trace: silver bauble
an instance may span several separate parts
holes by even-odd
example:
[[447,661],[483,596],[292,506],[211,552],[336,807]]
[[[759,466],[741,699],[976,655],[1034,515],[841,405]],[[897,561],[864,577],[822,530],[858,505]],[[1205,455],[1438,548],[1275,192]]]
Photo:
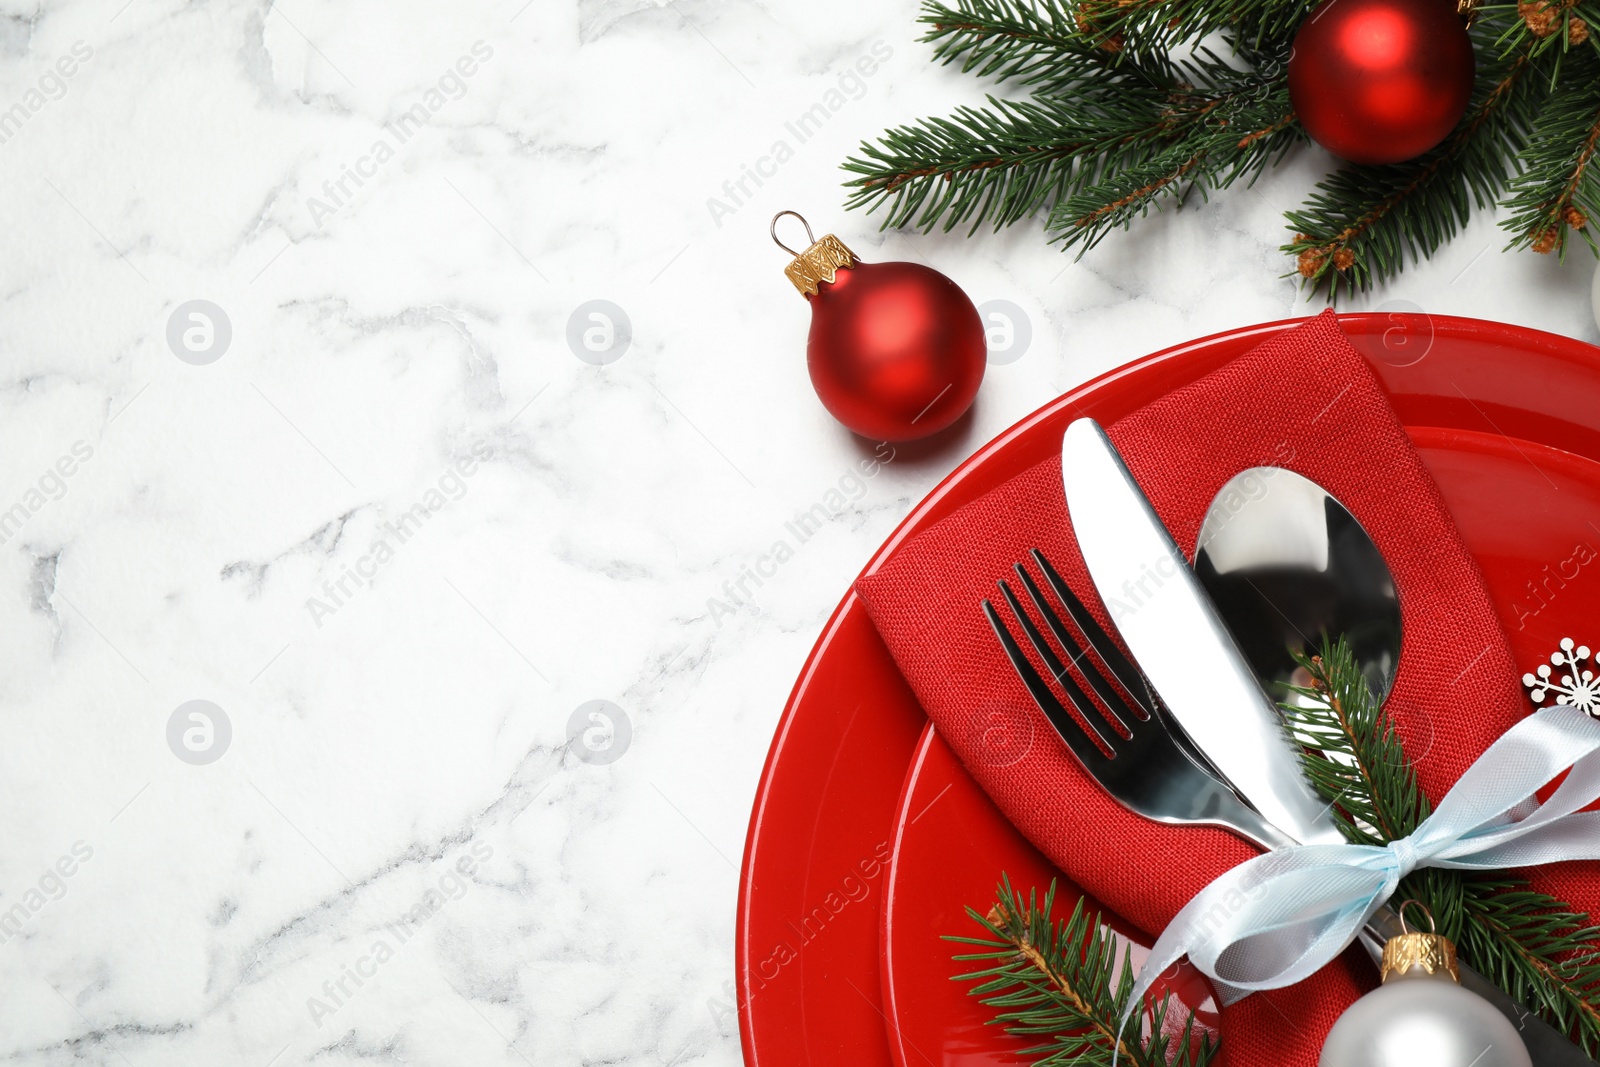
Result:
[[1487,1067],[1531,1067],[1531,1060],[1514,1025],[1487,1001],[1455,984],[1449,977],[1414,973],[1403,978],[1395,978],[1358,1000],[1334,1025],[1323,1048],[1318,1067]]

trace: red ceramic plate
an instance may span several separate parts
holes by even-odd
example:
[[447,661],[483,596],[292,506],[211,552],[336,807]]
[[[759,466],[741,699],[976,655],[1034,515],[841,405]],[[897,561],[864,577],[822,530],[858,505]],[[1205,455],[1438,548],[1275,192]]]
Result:
[[[897,963],[886,976],[880,953],[880,922],[902,795],[926,720],[852,592],[833,615],[796,684],[763,771],[746,842],[736,938],[736,981],[744,1055],[751,1067],[818,1063],[893,1064],[909,1037],[933,1062],[952,1054],[943,1037],[971,1030],[948,1010],[914,1018]],[[1538,663],[1583,616],[1578,607],[1600,593],[1600,567],[1563,567],[1580,545],[1600,547],[1600,349],[1567,338],[1476,320],[1357,314],[1340,322],[1375,368],[1485,570],[1520,663]],[[1184,344],[1120,368],[1054,401],[984,446],[930,493],[881,548],[866,569],[875,569],[912,535],[1056,451],[1067,421],[1084,414],[1110,422],[1243,353],[1293,323],[1280,321]],[[1024,843],[1007,852],[991,841],[983,857],[987,885],[1004,869],[1051,873]],[[938,887],[899,879],[887,919],[895,924],[895,943],[910,946],[909,906]],[[943,987],[951,970],[943,918],[926,934],[922,968]],[[960,1044],[962,1063],[1017,1062],[990,1027],[984,1045]],[[897,1010],[892,1023],[884,1007],[886,978]],[[960,784],[964,776],[947,760],[947,781]],[[967,800],[987,803],[968,780]],[[904,1064],[924,1062],[914,1051]]]

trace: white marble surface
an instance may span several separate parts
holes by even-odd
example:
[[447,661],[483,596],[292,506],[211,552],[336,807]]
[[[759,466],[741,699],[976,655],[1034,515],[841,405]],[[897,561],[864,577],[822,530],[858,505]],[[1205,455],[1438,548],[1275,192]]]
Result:
[[[501,3],[5,0],[0,6],[0,111],[22,104],[0,145],[0,512],[0,924],[0,1061],[19,1064],[738,1063],[735,1029],[708,1007],[731,974],[737,862],[759,769],[789,686],[822,622],[863,561],[920,496],[976,445],[1070,385],[1150,350],[1207,332],[1306,311],[1282,273],[1280,214],[1323,164],[1308,152],[1260,186],[1143,226],[1076,265],[1045,246],[1035,225],[979,238],[885,235],[840,208],[837,165],[862,135],[979,97],[980,86],[926,61],[909,4],[507,0]],[[927,258],[981,300],[1013,300],[1032,320],[1031,348],[989,374],[972,420],[934,448],[906,451],[869,481],[849,481],[861,449],[815,402],[803,367],[808,308],[783,279],[766,221],[793,206],[870,258]],[[1378,297],[1594,338],[1588,262],[1505,255],[1488,220]],[[840,487],[849,499],[835,520],[727,618],[709,604],[783,533],[783,523]],[[564,338],[569,315],[593,298],[614,301],[632,321],[632,346],[606,367],[576,359]],[[200,298],[224,309],[232,341],[208,366],[180,361],[166,339],[175,308]],[[568,745],[571,714],[589,700],[614,701],[631,724],[631,743],[613,763],[586,763]],[[168,719],[188,700],[213,701],[232,727],[222,758],[192,766],[168,747]],[[723,190],[783,139],[793,151],[735,205]],[[838,104],[804,144],[784,125],[819,102]],[[876,48],[882,65],[855,83],[845,73]]]

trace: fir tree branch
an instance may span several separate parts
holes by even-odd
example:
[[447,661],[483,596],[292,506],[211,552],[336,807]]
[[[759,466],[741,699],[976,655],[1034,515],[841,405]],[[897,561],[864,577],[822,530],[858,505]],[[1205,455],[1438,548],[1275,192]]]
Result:
[[877,145],[863,143],[860,156],[847,161],[845,169],[860,176],[846,183],[854,188],[848,207],[888,205],[884,228],[911,225],[930,230],[943,221],[946,231],[970,219],[974,230],[988,222],[997,229],[1030,216],[1123,157],[1160,136],[1162,128],[1155,102],[1134,92],[1119,116],[1099,110],[1091,99],[1074,102],[1010,102],[991,97],[989,108],[961,108],[949,119],[929,118],[916,125],[886,131]]
[[[1430,908],[1441,932],[1456,942],[1462,959],[1579,1043],[1590,1056],[1600,1050],[1600,930],[1586,916],[1513,874],[1477,875],[1424,867],[1402,881],[1397,898],[1417,898]],[[1282,705],[1290,737],[1302,748],[1302,764],[1314,789],[1332,804],[1347,839],[1362,844],[1380,844],[1411,833],[1431,811],[1392,724],[1363,678],[1346,641],[1325,642],[1317,657],[1298,657],[1312,684],[1292,689],[1303,700]]]
[[979,982],[969,992],[987,1006],[998,1010],[993,1021],[1015,1035],[1043,1040],[1023,1052],[1038,1067],[1108,1067],[1114,1054],[1133,1067],[1205,1067],[1216,1051],[1209,1038],[1198,1038],[1192,1016],[1178,1035],[1168,1034],[1165,1021],[1171,998],[1149,1006],[1150,1028],[1141,1041],[1139,1014],[1129,1020],[1129,1033],[1123,1034],[1121,1015],[1132,994],[1133,970],[1128,952],[1117,953],[1117,937],[1078,901],[1070,917],[1059,922],[1051,920],[1057,886],[1051,885],[1041,904],[1032,890],[1025,905],[1006,877],[997,891],[997,903],[986,916],[968,908],[968,915],[983,928],[988,937],[947,936],[947,940],[973,945],[983,950],[956,956],[957,961],[987,963],[991,965],[957,976],[957,980]]
[[1588,915],[1576,912],[1549,895],[1534,891],[1519,879],[1466,879],[1464,902],[1469,919],[1461,947],[1464,958],[1514,998],[1534,1008],[1544,1019],[1577,1038],[1586,1053],[1593,1057],[1600,1048],[1600,927],[1592,926]]
[[844,165],[854,175],[848,206],[888,207],[883,226],[952,227],[970,221],[973,231],[988,222],[997,229],[1048,209],[1050,232],[1066,246],[1090,247],[1108,232],[1148,210],[1155,199],[1189,180],[1202,188],[1222,188],[1245,174],[1253,177],[1300,139],[1282,86],[1247,71],[1240,72],[1209,53],[1201,53],[1163,73],[1129,60],[1113,78],[1095,78],[1092,87],[1068,97],[1042,97],[1025,103],[990,98],[988,108],[962,108],[950,119],[929,118],[914,126],[892,129]]
[[1600,168],[1594,167],[1596,151],[1600,149],[1600,58],[1584,55],[1569,61],[1570,85],[1552,96],[1540,115],[1540,123],[1522,155],[1524,171],[1510,182],[1504,204],[1512,214],[1501,223],[1513,234],[1509,248],[1532,247],[1535,251],[1563,255],[1569,231],[1577,231],[1594,247],[1588,224],[1600,207]]
[[1302,749],[1302,766],[1315,790],[1331,803],[1347,839],[1365,844],[1380,845],[1412,833],[1430,813],[1430,805],[1417,784],[1392,720],[1382,714],[1356,659],[1345,643],[1326,646],[1320,654],[1301,661],[1311,680],[1310,686],[1290,688],[1302,701],[1282,706],[1289,737]]
[[1054,207],[1046,229],[1066,247],[1088,251],[1113,229],[1127,226],[1162,200],[1198,188],[1202,196],[1246,176],[1252,178],[1301,138],[1284,89],[1256,76],[1234,71],[1208,55],[1204,67],[1195,72],[1200,85],[1172,93],[1160,117],[1167,134],[1164,146],[1143,161],[1103,174],[1096,183],[1081,185]]

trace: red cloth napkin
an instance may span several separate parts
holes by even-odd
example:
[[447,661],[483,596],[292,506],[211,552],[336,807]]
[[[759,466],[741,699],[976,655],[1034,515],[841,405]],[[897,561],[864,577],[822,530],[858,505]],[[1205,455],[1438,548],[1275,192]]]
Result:
[[[1388,703],[1426,792],[1436,801],[1490,742],[1530,709],[1483,578],[1377,380],[1328,312],[1274,338],[1219,370],[1106,428],[1178,544],[1191,556],[1204,515],[1222,484],[1254,465],[1284,466],[1312,479],[1340,499],[1371,534],[1396,578],[1404,626],[1401,662]],[[1163,826],[1128,813],[1105,795],[1073,760],[1007,664],[978,608],[1013,564],[1037,546],[1106,623],[1070,529],[1057,459],[1050,459],[1011,480],[916,537],[857,585],[876,626],[939,731],[1010,820],[1077,884],[1153,936],[1211,879],[1254,854],[1254,849],[1222,830]],[[1314,1067],[1329,1027],[1376,978],[1364,956],[1353,950],[1309,980],[1290,988],[1251,996],[1224,1011],[1227,1060],[1235,1067]],[[1600,913],[1600,864],[1573,862],[1531,873],[1536,883],[1582,909]]]

